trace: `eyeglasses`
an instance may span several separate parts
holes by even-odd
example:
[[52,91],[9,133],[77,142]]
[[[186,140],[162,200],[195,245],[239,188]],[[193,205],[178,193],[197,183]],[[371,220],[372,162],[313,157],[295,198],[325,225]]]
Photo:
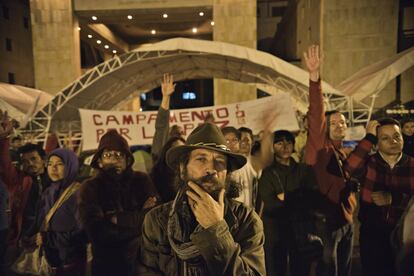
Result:
[[227,139],[226,142],[228,144],[234,144],[239,143],[239,139],[235,138],[233,139]]
[[105,152],[102,154],[102,158],[104,159],[108,159],[115,158],[116,160],[120,160],[125,158],[125,154],[123,152],[115,151],[107,151],[109,152]]

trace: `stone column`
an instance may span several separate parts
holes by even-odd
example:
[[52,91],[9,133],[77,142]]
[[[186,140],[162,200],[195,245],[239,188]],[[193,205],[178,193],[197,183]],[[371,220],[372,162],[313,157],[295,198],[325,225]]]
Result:
[[[213,40],[218,41],[227,42],[256,49],[257,39],[256,0],[214,0],[213,13],[213,21],[215,22],[213,34]],[[214,79],[214,101],[215,105],[227,104],[237,102],[256,99],[256,87],[232,81],[219,79]]]
[[77,20],[73,12],[71,0],[34,0],[30,2],[33,45],[35,88],[46,91],[54,95],[81,75],[80,60],[80,40]]

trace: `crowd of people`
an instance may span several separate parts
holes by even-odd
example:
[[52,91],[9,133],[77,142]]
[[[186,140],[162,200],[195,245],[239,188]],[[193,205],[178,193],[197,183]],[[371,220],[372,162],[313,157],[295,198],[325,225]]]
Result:
[[370,121],[366,128],[366,135],[353,150],[343,146],[348,121],[339,110],[325,111],[319,72],[321,64],[318,46],[311,46],[303,56],[310,77],[309,106],[303,130],[298,134],[285,130],[271,131],[272,114],[266,114],[261,139],[257,141],[250,128],[229,126],[219,129],[211,115],[185,138],[179,126],[170,126],[170,98],[175,88],[172,76],[167,74],[162,81],[162,101],[158,112],[152,149],[153,166],[150,172],[133,171],[134,157],[126,140],[113,129],[102,136],[90,163],[92,170],[87,176],[79,174],[82,163],[71,149],[57,148],[46,153],[40,145],[23,142],[22,136],[13,136],[13,125],[6,112],[0,112],[0,275],[30,274],[39,275],[253,275],[300,276],[304,275],[331,276],[351,275],[355,218],[360,221],[359,238],[361,262],[364,276],[414,275],[414,119],[408,118],[401,123],[391,118]]

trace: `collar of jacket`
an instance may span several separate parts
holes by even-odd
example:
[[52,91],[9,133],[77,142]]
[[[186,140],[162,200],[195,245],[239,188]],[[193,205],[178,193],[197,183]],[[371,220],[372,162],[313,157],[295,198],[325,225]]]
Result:
[[[409,156],[403,153],[402,153],[400,158],[396,164],[395,164],[394,168],[407,164],[409,160]],[[378,162],[384,167],[390,167],[390,165],[383,159],[382,155],[378,152],[377,152],[373,155],[377,162]]]
[[274,158],[274,160],[272,164],[272,167],[277,169],[286,170],[290,170],[296,167],[298,163],[296,162],[294,158],[290,157],[290,161],[289,165],[285,165],[280,163]]

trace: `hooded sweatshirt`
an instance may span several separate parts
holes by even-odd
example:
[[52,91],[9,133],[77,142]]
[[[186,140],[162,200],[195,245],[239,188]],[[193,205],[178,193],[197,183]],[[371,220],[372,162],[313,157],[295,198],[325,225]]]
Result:
[[[47,232],[42,233],[43,245],[47,259],[50,265],[58,267],[64,264],[68,264],[78,260],[84,259],[86,255],[86,245],[87,241],[85,232],[81,229],[77,201],[77,192],[75,192],[58,208],[50,220]],[[47,161],[52,156],[56,156],[60,158],[64,165],[64,177],[61,181],[53,182],[42,194],[39,209],[37,223],[37,229],[39,229],[47,214],[62,194],[75,180],[77,176],[79,167],[77,155],[72,151],[65,149],[56,149],[49,154]]]

